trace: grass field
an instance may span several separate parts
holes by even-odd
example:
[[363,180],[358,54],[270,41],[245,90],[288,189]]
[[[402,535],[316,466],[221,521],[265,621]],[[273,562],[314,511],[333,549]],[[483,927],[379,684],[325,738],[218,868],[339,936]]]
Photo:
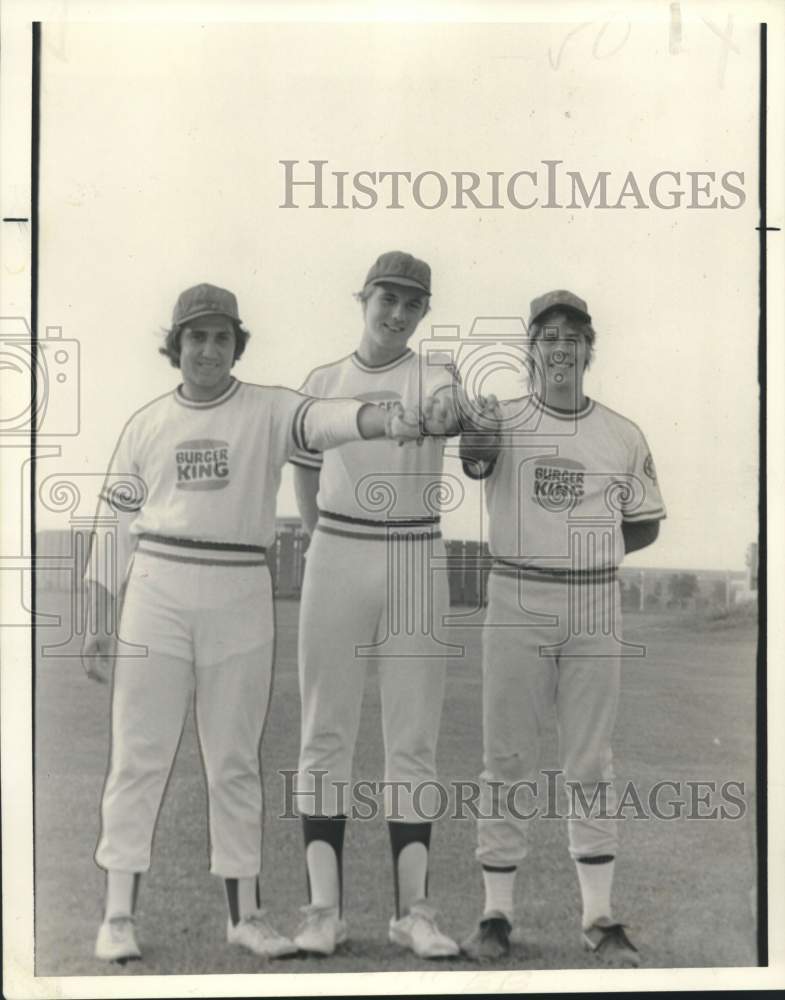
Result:
[[[226,946],[223,884],[208,874],[205,789],[193,723],[188,721],[157,829],[153,867],[143,883],[138,906],[138,929],[144,960],[121,969],[92,959],[94,936],[100,919],[104,877],[93,861],[100,798],[108,751],[109,691],[88,681],[76,657],[39,657],[36,672],[36,975],[131,975],[165,973],[385,971],[435,969],[387,943],[386,930],[392,907],[392,872],[384,820],[349,823],[345,853],[345,905],[352,940],[329,960],[295,959],[270,965]],[[746,813],[737,820],[630,820],[623,824],[615,892],[616,915],[627,923],[648,967],[746,966],[756,964],[755,891],[755,629],[753,620],[708,622],[678,617],[629,615],[625,638],[648,646],[646,658],[625,660],[615,751],[618,782],[635,781],[644,794],[657,780],[744,782]],[[266,799],[263,895],[281,929],[293,933],[307,895],[299,821],[278,819],[283,783],[277,772],[297,765],[299,718],[295,652],[298,604],[280,601],[274,689],[262,749]],[[531,854],[519,874],[516,902],[520,942],[500,969],[567,969],[593,966],[579,946],[579,894],[574,867],[567,854],[564,821],[534,823]],[[451,663],[439,747],[441,779],[475,779],[481,760],[480,629],[461,629],[467,656]],[[482,902],[481,876],[474,858],[475,823],[443,819],[434,829],[430,886],[445,928],[460,940],[471,928]],[[356,774],[381,780],[382,762],[378,690],[370,667],[355,763]],[[55,613],[66,611],[67,595],[44,591],[38,609]],[[556,767],[555,730],[549,734],[542,765]],[[62,629],[41,629],[41,641],[50,646],[68,635]],[[438,969],[470,969],[470,962],[438,963]]]

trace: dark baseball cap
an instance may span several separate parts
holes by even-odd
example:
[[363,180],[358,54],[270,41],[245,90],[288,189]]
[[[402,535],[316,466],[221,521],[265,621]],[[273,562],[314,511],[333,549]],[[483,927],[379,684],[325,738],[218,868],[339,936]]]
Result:
[[431,271],[429,265],[408,253],[400,251],[392,251],[381,255],[376,261],[369,271],[365,281],[364,287],[386,282],[416,288],[428,295],[431,295]]
[[557,308],[565,308],[580,313],[590,323],[591,319],[586,301],[573,293],[565,290],[556,290],[544,294],[532,300],[530,310],[529,326],[547,312]]
[[172,320],[173,326],[178,326],[202,316],[214,314],[225,316],[234,321],[240,322],[237,299],[232,292],[207,283],[202,283],[186,290],[180,294],[174,309]]

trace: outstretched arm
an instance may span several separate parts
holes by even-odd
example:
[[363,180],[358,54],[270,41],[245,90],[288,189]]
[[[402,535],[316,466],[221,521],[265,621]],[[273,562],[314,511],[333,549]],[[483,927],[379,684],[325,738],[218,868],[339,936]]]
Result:
[[310,450],[325,451],[353,441],[365,439],[387,438],[401,442],[416,439],[422,435],[418,413],[407,411],[398,403],[384,407],[354,399],[317,399],[309,403],[302,419],[306,446]]
[[460,433],[462,424],[470,407],[461,386],[457,382],[442,387],[424,401],[422,409],[422,416],[423,426],[427,434],[446,437],[454,436]]

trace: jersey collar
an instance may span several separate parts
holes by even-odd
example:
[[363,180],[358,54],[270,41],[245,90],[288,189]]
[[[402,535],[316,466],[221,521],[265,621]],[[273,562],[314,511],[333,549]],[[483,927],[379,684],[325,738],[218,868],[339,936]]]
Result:
[[371,365],[361,359],[356,351],[351,355],[352,362],[362,371],[375,373],[387,371],[401,364],[414,354],[411,348],[406,348],[404,352],[398,357],[387,363],[380,365]]
[[586,396],[586,404],[579,410],[568,412],[556,409],[545,404],[545,402],[536,395],[532,395],[532,401],[535,408],[545,414],[554,418],[567,421],[573,421],[577,419],[581,419],[589,415],[593,409],[595,404],[593,400]]
[[175,401],[186,408],[202,410],[212,408],[223,404],[236,394],[241,384],[239,381],[232,377],[231,381],[226,390],[219,396],[213,399],[204,401],[191,400],[184,396],[182,392],[182,385],[178,386],[173,393]]

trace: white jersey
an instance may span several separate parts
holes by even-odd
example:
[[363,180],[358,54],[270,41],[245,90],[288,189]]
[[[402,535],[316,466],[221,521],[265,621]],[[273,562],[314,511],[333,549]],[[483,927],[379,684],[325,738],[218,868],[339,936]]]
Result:
[[490,552],[497,559],[540,570],[594,571],[617,568],[625,553],[621,523],[664,519],[666,515],[651,453],[641,430],[632,421],[590,399],[582,410],[571,415],[548,407],[533,395],[502,403],[502,443],[498,458],[486,481]]
[[[258,561],[275,539],[276,498],[283,466],[296,448],[308,447],[305,437],[305,415],[314,401],[288,388],[258,386],[233,380],[221,397],[205,402],[189,400],[177,389],[152,401],[132,416],[122,432],[102,494],[97,519],[119,520],[117,570],[121,581],[131,552],[137,547],[178,561],[242,563]],[[118,583],[109,578],[105,568],[91,562],[86,578],[101,582],[113,593]],[[166,541],[170,539],[199,544],[175,557]]]
[[[346,527],[342,530],[363,533],[363,522],[381,523],[400,520],[437,519],[438,499],[434,494],[442,475],[444,440],[426,437],[420,446],[411,441],[402,446],[393,441],[371,443],[364,441],[351,442],[323,454],[297,449],[291,460],[295,465],[320,470],[318,501],[322,530],[327,521],[341,521]],[[419,406],[428,395],[455,384],[455,377],[444,363],[423,365],[419,355],[408,348],[403,355],[387,364],[376,367],[369,366],[354,353],[336,362],[312,370],[300,391],[319,398],[352,397],[382,405],[388,401],[399,401],[407,408]]]

